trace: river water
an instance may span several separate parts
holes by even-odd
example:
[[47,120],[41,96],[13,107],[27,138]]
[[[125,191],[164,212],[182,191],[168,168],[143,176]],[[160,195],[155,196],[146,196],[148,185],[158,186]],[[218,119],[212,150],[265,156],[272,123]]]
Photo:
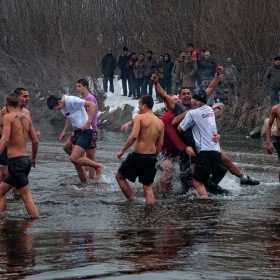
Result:
[[8,204],[7,212],[0,214],[0,279],[7,279],[188,279],[280,279],[280,210],[277,155],[266,155],[265,141],[231,137],[222,137],[221,144],[224,150],[244,173],[262,181],[259,186],[249,187],[240,187],[238,179],[228,173],[220,185],[230,190],[230,196],[212,196],[204,199],[198,198],[193,194],[183,195],[173,195],[163,200],[160,193],[156,191],[156,205],[146,207],[140,183],[133,184],[133,190],[138,202],[132,204],[128,203],[118,186],[114,177],[120,163],[116,156],[128,135],[117,131],[102,129],[99,133],[97,160],[105,165],[104,174],[100,182],[91,182],[86,186],[80,186],[75,170],[58,141],[62,126],[52,126],[47,123],[38,124],[34,126],[42,132],[37,164],[30,174],[30,183],[35,202],[42,217],[37,220],[29,220],[21,200],[13,200],[11,194],[7,194]]

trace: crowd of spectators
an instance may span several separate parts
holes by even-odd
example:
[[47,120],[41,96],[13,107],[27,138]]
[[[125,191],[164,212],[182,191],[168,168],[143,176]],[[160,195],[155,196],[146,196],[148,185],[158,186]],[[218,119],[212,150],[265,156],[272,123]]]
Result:
[[[208,50],[205,49],[197,50],[191,42],[185,52],[180,53],[179,57],[172,61],[170,54],[167,52],[159,56],[157,61],[153,56],[153,51],[149,50],[145,54],[141,53],[138,55],[134,52],[129,53],[128,47],[123,47],[123,51],[118,60],[112,53],[112,49],[108,47],[107,53],[102,59],[101,64],[103,76],[103,88],[106,93],[108,89],[108,81],[110,85],[109,91],[114,92],[113,78],[115,70],[119,67],[120,73],[120,78],[122,81],[123,96],[131,97],[133,99],[138,99],[143,95],[148,94],[152,96],[153,88],[153,84],[149,82],[153,73],[157,72],[160,76],[159,82],[161,86],[167,94],[179,94],[181,88],[186,87],[193,93],[201,89],[206,89],[214,76],[217,63]],[[221,102],[226,103],[231,96],[238,96],[236,85],[237,68],[229,57],[226,62],[225,73],[221,75],[219,84],[213,94],[209,99],[207,104],[211,106],[216,102]],[[156,93],[155,102],[163,102],[160,96]]]

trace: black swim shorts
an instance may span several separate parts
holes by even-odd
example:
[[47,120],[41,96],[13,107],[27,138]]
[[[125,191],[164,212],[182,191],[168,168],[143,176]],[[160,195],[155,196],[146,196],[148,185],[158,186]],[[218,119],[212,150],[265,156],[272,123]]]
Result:
[[92,129],[86,130],[82,131],[84,130],[78,129],[80,130],[74,130],[74,135],[72,140],[72,144],[75,145],[79,146],[85,150],[85,152],[88,148],[92,140],[93,134],[93,133]]
[[1,155],[0,153],[0,165],[5,166],[9,165],[8,164],[7,152],[7,148],[5,148],[2,153]]
[[278,136],[277,135],[275,141],[273,141],[273,145],[275,148],[277,152],[278,156],[278,163],[280,163],[280,137]]
[[210,177],[210,176],[216,168],[220,162],[221,158],[221,153],[216,151],[201,151],[198,155],[194,170],[193,178],[203,184],[207,183],[206,182]]
[[20,157],[16,157],[8,159],[8,173],[4,179],[3,182],[16,187],[16,189],[20,189],[24,187],[29,184],[28,175],[31,169],[32,164],[31,160],[29,156],[18,156]]
[[148,186],[154,182],[154,178],[157,171],[156,166],[157,160],[156,155],[152,154],[140,154],[132,152],[133,153],[128,154],[127,158],[124,160],[120,167],[119,166],[118,172],[130,181],[135,183],[136,178],[139,177],[139,182],[146,186]]

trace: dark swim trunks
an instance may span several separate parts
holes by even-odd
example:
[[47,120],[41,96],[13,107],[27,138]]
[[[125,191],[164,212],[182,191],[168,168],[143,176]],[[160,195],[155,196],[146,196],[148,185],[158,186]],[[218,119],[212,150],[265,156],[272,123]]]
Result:
[[75,145],[79,146],[85,150],[85,152],[88,148],[91,142],[93,136],[93,132],[92,129],[82,131],[81,129],[74,131],[74,135],[72,140],[72,144]]
[[[93,136],[88,148],[85,150],[88,150],[96,148],[97,146],[98,131],[93,131]],[[72,143],[73,142],[74,134],[74,133],[69,137],[68,141],[69,139]]]
[[0,165],[5,166],[9,165],[8,164],[7,149],[6,147],[0,156]]
[[207,183],[206,182],[210,177],[210,176],[216,168],[220,162],[221,157],[221,153],[216,151],[201,151],[198,155],[194,170],[193,178],[203,184]]
[[156,155],[152,154],[140,154],[132,152],[133,153],[128,154],[127,158],[124,160],[120,167],[119,166],[118,172],[130,181],[135,183],[136,178],[139,177],[139,182],[146,186],[148,186],[154,182],[154,178],[157,171],[156,166],[157,160]]
[[29,156],[18,156],[20,157],[16,157],[8,159],[8,173],[4,179],[3,182],[16,187],[16,189],[20,189],[24,187],[29,184],[28,175],[31,169],[32,164],[31,160]]
[[278,156],[278,163],[280,163],[280,137],[278,136],[276,136],[276,140],[273,142],[273,146],[274,146],[277,152]]

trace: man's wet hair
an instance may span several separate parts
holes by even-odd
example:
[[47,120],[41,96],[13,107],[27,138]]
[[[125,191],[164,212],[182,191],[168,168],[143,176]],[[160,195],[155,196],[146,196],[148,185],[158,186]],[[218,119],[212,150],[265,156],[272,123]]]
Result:
[[63,98],[58,96],[52,95],[48,97],[47,101],[47,105],[51,111],[52,109],[53,111],[53,108],[59,105],[58,101],[59,101]]
[[89,88],[89,85],[88,80],[84,79],[79,79],[77,82],[77,84],[81,84],[85,87]]
[[[190,90],[189,89],[188,87],[182,87],[180,91],[180,95],[179,93],[180,96],[182,94],[182,90],[186,89]],[[191,91],[190,92],[192,95]]]
[[20,100],[19,97],[19,95],[15,93],[9,93],[6,97],[6,102],[8,106],[16,108]]
[[141,99],[142,104],[146,105],[149,109],[152,109],[154,104],[154,102],[153,98],[149,95],[144,95],[139,98],[140,101]]
[[14,90],[14,94],[15,92],[19,97],[22,93],[22,91],[28,91],[24,88],[21,87],[17,88]]

